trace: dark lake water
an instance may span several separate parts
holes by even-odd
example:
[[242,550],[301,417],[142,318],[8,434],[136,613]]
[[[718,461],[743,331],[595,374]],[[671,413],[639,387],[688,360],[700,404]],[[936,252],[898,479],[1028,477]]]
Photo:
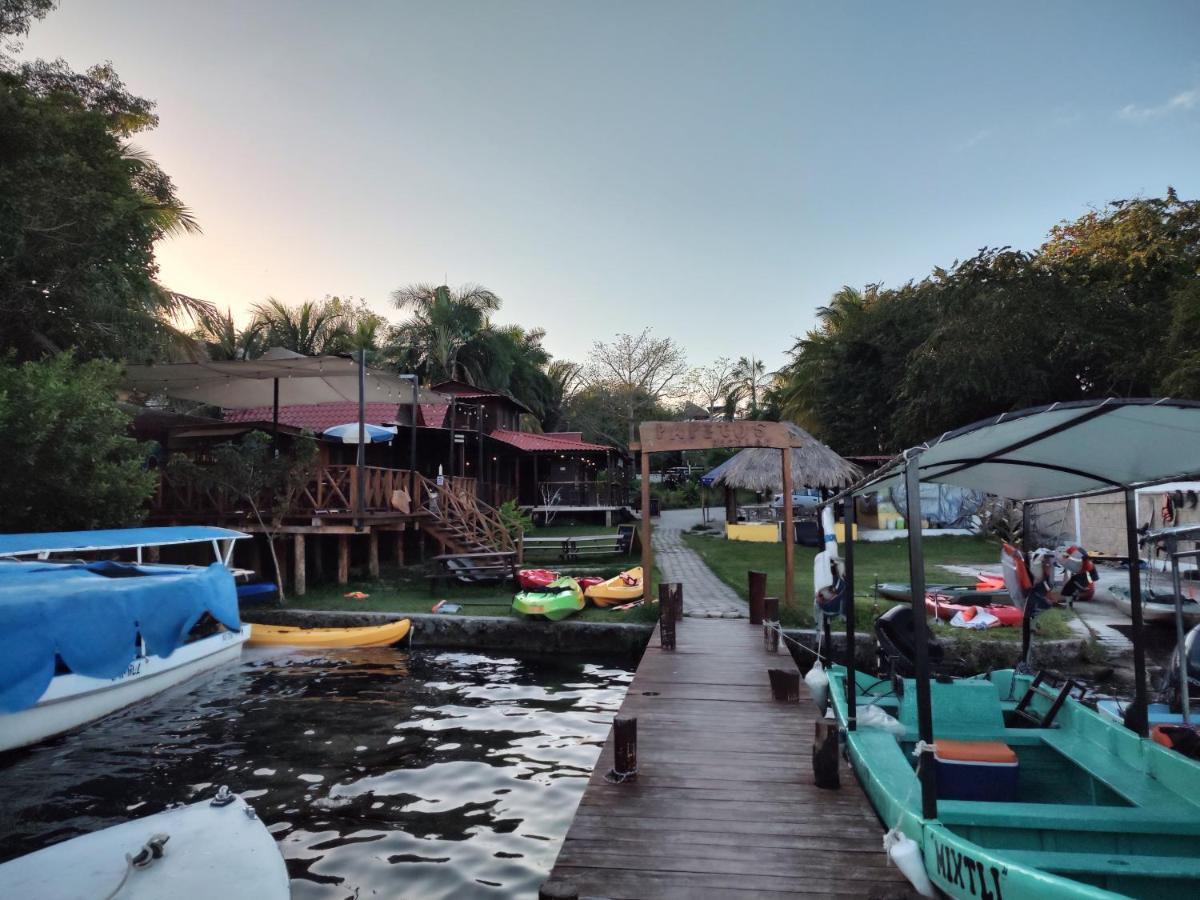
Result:
[[289,866],[295,900],[380,897],[450,898],[535,896],[556,855],[632,672],[626,661],[592,663],[560,658],[527,658],[422,650],[379,649],[302,654],[247,650],[241,661],[81,730],[27,750],[0,754],[0,862],[96,828],[159,811],[172,803],[204,799],[223,783],[250,800],[277,840]]

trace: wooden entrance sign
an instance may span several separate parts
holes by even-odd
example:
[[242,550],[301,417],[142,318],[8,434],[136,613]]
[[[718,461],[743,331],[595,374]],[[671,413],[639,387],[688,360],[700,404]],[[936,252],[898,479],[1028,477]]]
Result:
[[794,565],[793,554],[794,538],[790,450],[804,446],[803,440],[794,435],[784,423],[761,421],[696,421],[692,422],[642,422],[639,430],[640,442],[632,444],[630,449],[641,452],[641,482],[643,601],[648,604],[652,599],[651,589],[653,558],[651,541],[649,474],[649,455],[655,452],[721,448],[767,448],[780,450],[784,504],[784,538],[785,568],[784,602],[790,606],[793,601]]

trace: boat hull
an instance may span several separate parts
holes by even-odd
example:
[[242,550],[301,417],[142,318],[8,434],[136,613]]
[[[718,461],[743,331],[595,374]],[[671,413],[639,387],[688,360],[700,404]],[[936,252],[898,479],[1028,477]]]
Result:
[[306,648],[357,648],[390,646],[404,639],[410,631],[411,622],[408,618],[380,625],[343,628],[303,628],[292,626],[252,625],[248,643],[253,646],[282,646]]
[[152,837],[161,833],[169,836],[162,856],[145,868],[132,870],[116,895],[121,900],[157,900],[174,897],[196,900],[286,900],[290,895],[289,876],[277,844],[261,820],[239,796],[228,805],[214,807],[209,800],[180,807],[67,840],[0,865],[0,897],[44,897],[48,900],[90,900],[111,895],[126,873],[125,855],[136,853]]
[[223,664],[237,659],[250,632],[249,625],[236,632],[224,631],[179,647],[169,657],[143,656],[135,659],[124,674],[112,679],[93,678],[74,674],[57,675],[35,705],[19,712],[0,715],[0,752],[26,746],[78,727],[148,698],[166,689]]
[[[1145,623],[1174,626],[1175,621],[1175,607],[1173,603],[1167,602],[1143,601],[1142,606],[1142,616]],[[1200,605],[1195,601],[1191,601],[1183,606],[1183,622],[1186,627],[1190,627],[1200,624]],[[1128,595],[1118,590],[1111,590],[1115,605],[1126,615],[1132,616],[1132,604]]]

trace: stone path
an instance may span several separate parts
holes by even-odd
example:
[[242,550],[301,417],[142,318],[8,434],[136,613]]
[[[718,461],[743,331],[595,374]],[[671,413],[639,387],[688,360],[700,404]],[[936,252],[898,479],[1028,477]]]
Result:
[[684,615],[690,617],[719,618],[748,618],[747,605],[736,592],[723,582],[709,569],[700,556],[683,543],[681,530],[672,526],[671,522],[661,522],[654,528],[652,540],[656,561],[664,581],[677,582],[683,584]]

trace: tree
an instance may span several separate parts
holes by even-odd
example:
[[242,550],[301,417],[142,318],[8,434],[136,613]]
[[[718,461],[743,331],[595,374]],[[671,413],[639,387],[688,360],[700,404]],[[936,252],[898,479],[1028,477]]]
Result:
[[[156,124],[152,103],[129,93],[109,64],[95,67],[82,74],[72,72],[62,61],[19,63],[0,52],[0,132],[5,135],[0,164],[0,352],[11,351],[24,360],[70,348],[82,359],[105,356],[145,360],[189,344],[175,323],[181,317],[213,313],[210,304],[166,290],[155,281],[154,243],[166,236],[196,229],[195,220],[179,199],[169,178],[147,155],[125,142],[130,135]],[[5,0],[0,6],[0,39],[6,49],[18,45],[33,18],[43,17],[50,5],[33,0]]]
[[238,328],[229,309],[224,315],[204,316],[192,336],[198,345],[204,348],[205,354],[210,360],[247,360],[257,358],[266,349],[264,327],[260,321],[254,318],[246,328]]
[[282,572],[275,548],[275,542],[284,518],[291,513],[300,494],[312,480],[317,460],[316,442],[307,435],[297,438],[286,453],[276,453],[270,435],[255,431],[247,435],[239,442],[229,442],[212,447],[203,463],[183,454],[174,454],[168,462],[167,477],[182,485],[188,485],[202,492],[223,493],[246,503],[266,537],[276,576],[279,601],[284,599]]
[[139,443],[127,435],[130,418],[115,401],[121,370],[116,364],[102,361],[77,362],[66,353],[16,365],[11,357],[0,360],[0,484],[0,529],[11,532],[89,529],[137,525],[156,486],[156,477],[146,466],[153,455],[153,445]]
[[543,420],[543,426],[546,431],[554,431],[561,430],[566,421],[567,409],[582,383],[582,368],[579,364],[566,360],[553,360],[546,366],[546,374],[550,384],[550,393],[546,408],[546,414]]
[[727,391],[731,404],[735,406],[741,401],[748,400],[747,414],[751,418],[757,418],[759,413],[759,399],[764,390],[768,387],[775,374],[767,372],[765,364],[762,360],[752,356],[741,356],[733,367],[729,386]]
[[728,357],[720,357],[708,366],[694,368],[688,373],[685,388],[691,400],[705,409],[710,415],[723,405],[733,385],[734,377],[734,365]]
[[658,406],[663,399],[673,395],[687,371],[686,359],[683,350],[670,338],[655,338],[647,327],[639,335],[618,334],[612,342],[594,341],[586,371],[586,380],[589,387],[609,390],[624,413],[625,427],[629,443],[634,440],[635,423],[642,418],[638,411],[647,405]]
[[400,325],[393,336],[393,344],[405,344],[414,369],[420,369],[431,382],[449,379],[466,379],[468,375],[458,358],[464,347],[488,328],[490,314],[499,310],[502,301],[495,293],[479,285],[467,284],[455,291],[449,287],[418,283],[395,290],[392,296],[396,308],[410,312],[410,318]]

